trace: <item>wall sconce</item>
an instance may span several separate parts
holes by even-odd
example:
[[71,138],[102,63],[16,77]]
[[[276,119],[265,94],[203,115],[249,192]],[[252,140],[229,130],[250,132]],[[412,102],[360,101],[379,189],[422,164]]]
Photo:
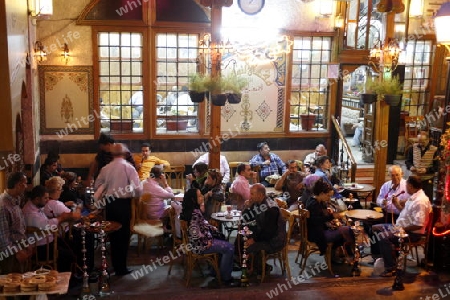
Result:
[[67,64],[69,60],[69,55],[70,57],[68,45],[67,43],[64,43],[63,52],[61,54],[62,59],[65,60],[66,65]]
[[342,29],[344,26],[344,19],[341,14],[338,14],[335,18],[334,23],[334,27],[337,29]]
[[383,45],[380,41],[376,44],[374,48],[370,50],[369,63],[377,73],[393,72],[396,68],[398,64],[401,51],[400,47],[396,39],[391,39],[387,44]]
[[45,52],[43,44],[39,41],[36,41],[35,44],[34,52],[35,52],[34,56],[36,57],[38,63],[42,62],[47,60],[47,53]]
[[409,8],[409,17],[414,18],[419,18],[423,16],[423,12],[424,2],[423,0],[411,0]]

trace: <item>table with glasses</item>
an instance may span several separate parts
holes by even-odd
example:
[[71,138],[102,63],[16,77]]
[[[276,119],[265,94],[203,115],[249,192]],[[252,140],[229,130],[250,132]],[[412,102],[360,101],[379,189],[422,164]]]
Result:
[[238,229],[238,224],[241,218],[241,211],[237,210],[233,210],[229,215],[228,212],[221,212],[213,213],[211,216],[212,219],[218,221],[221,225],[225,231],[227,240],[229,240],[230,235],[233,231]]

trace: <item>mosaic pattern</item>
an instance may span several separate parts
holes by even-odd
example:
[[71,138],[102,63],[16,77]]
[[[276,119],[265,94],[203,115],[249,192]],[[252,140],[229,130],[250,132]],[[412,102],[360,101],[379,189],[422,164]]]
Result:
[[227,101],[225,105],[221,107],[221,114],[224,119],[225,119],[227,123],[231,118],[236,112],[236,111],[231,104]]
[[75,83],[82,92],[87,91],[88,85],[88,75],[87,73],[73,72],[74,73],[70,72],[68,74],[69,79]]
[[272,111],[272,110],[268,104],[267,104],[265,100],[259,105],[259,106],[256,110],[256,112],[260,118],[264,121],[266,120]]
[[45,91],[50,91],[54,89],[54,88],[58,83],[60,81],[64,78],[64,73],[53,72],[49,72],[45,74]]

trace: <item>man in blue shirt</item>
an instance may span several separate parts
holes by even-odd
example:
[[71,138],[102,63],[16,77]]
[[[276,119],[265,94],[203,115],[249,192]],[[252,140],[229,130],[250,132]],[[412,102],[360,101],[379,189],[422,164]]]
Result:
[[286,173],[286,167],[284,163],[279,156],[270,152],[270,149],[267,142],[262,142],[257,145],[257,149],[259,150],[259,154],[255,155],[249,162],[252,168],[258,166],[261,168],[260,173],[260,179],[262,184],[267,187],[274,185],[265,180],[267,176],[275,175],[279,175],[281,169],[281,174]]

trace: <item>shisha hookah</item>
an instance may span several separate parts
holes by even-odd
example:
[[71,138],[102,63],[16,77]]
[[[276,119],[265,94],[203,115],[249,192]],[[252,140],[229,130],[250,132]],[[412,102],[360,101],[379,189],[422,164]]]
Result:
[[[362,227],[359,221],[355,221],[355,225],[350,227],[354,233],[355,237],[355,239],[354,258],[351,273],[352,271],[352,276],[360,276],[361,274],[361,270],[359,266],[359,263],[361,255],[360,251],[360,247],[358,243],[358,240],[362,231],[363,231],[363,225]],[[350,218],[349,221],[351,222]]]
[[107,270],[106,249],[105,237],[105,233],[104,229],[106,224],[105,221],[102,221],[100,228],[99,236],[100,240],[101,248],[101,269],[99,283],[100,292],[98,293],[102,296],[105,295],[109,295],[111,291],[110,288],[109,278],[109,274]]
[[247,273],[247,260],[248,256],[246,250],[247,249],[246,242],[251,234],[254,233],[247,227],[249,226],[244,226],[243,229],[237,232],[243,236],[243,250],[242,259],[241,272],[242,270],[241,277],[241,287],[247,287],[250,285]]
[[404,239],[408,237],[409,235],[405,232],[403,228],[400,228],[398,232],[394,234],[398,238],[399,244],[399,256],[397,260],[396,271],[396,275],[392,289],[397,291],[401,291],[405,289],[403,282],[404,268],[406,260],[407,255],[409,251],[407,243],[404,243]]
[[86,243],[85,239],[86,233],[85,227],[86,229],[86,224],[84,218],[83,218],[81,222],[82,222],[81,230],[82,242],[83,263],[83,279],[82,294],[86,295],[90,293],[90,289],[88,280],[89,276],[87,272],[86,257],[86,251],[87,253],[86,247]]

